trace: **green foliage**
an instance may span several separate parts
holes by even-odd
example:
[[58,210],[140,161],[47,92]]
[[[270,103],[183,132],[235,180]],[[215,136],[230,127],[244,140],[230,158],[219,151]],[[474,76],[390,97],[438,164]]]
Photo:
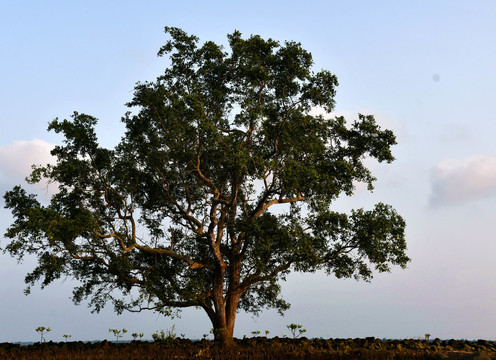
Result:
[[125,333],[127,333],[127,330],[125,329],[117,330],[119,329],[109,329],[109,332],[112,332],[116,338],[116,343],[118,343],[118,339],[124,336]]
[[139,336],[140,341],[141,341],[144,335],[144,333],[132,333],[131,336],[132,336],[134,341],[136,341],[136,340]]
[[155,341],[165,340],[165,332],[162,330],[159,331],[161,332],[157,331],[153,333],[152,334],[152,339]]
[[214,337],[218,334],[224,333],[227,332],[227,329],[223,328],[211,328],[209,333],[214,335]]
[[45,337],[44,339],[44,334],[47,333],[51,331],[50,327],[47,328],[43,326],[41,326],[37,328],[36,327],[35,331],[40,333],[40,343],[46,342]]
[[175,331],[175,325],[172,325],[171,329],[157,331],[152,334],[152,337],[155,342],[161,341],[162,342],[168,343],[172,343],[176,340],[177,336],[177,335]]
[[65,339],[66,344],[68,340],[68,339],[72,337],[72,335],[64,334],[63,336]]
[[[159,56],[169,56],[170,64],[155,82],[137,83],[132,100],[127,104],[131,110],[122,118],[127,130],[114,150],[99,146],[95,130],[97,118],[75,112],[69,120],[54,119],[48,129],[63,136],[63,143],[52,150],[57,164],[35,167],[28,182],[50,181],[59,188],[48,204],[42,204],[18,185],[4,195],[6,207],[12,211],[15,220],[4,235],[10,241],[3,250],[20,260],[27,254],[36,255],[39,264],[26,276],[27,292],[38,281],[43,287],[65,275],[81,281],[72,298],[78,303],[87,298],[94,311],[99,311],[110,300],[118,312],[150,309],[169,315],[184,307],[201,308],[207,313],[215,329],[228,329],[214,336],[231,337],[237,308],[256,314],[271,306],[282,313],[290,305],[280,297],[280,283],[290,271],[312,272],[322,270],[341,278],[371,279],[374,272],[390,271],[391,265],[407,266],[405,222],[391,206],[379,203],[371,210],[354,210],[349,215],[332,211],[332,203],[340,196],[353,194],[356,182],[365,182],[372,191],[374,178],[364,162],[368,157],[384,163],[393,161],[391,148],[396,142],[394,133],[380,128],[372,115],[359,114],[353,122],[332,115],[337,78],[326,69],[314,73],[312,55],[295,42],[280,42],[255,36],[244,39],[238,31],[229,35],[227,48],[209,41],[199,46],[199,39],[179,29],[166,27],[165,31],[170,38],[159,52]],[[323,115],[313,115],[315,107],[322,108]]]
[[298,338],[301,334],[305,333],[307,330],[302,328],[302,325],[293,323],[290,324],[286,327],[291,331],[293,339],[294,339]]

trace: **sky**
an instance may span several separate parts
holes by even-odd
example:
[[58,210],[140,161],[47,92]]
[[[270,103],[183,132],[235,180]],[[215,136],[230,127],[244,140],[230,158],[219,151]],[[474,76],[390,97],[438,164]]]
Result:
[[[371,283],[335,279],[324,274],[292,274],[282,286],[283,297],[293,305],[282,318],[275,310],[266,310],[258,317],[242,313],[237,318],[235,336],[251,335],[251,331],[269,331],[269,337],[289,334],[286,324],[302,324],[308,337],[339,338],[374,336],[380,338],[423,338],[426,333],[444,339],[496,339],[495,227],[496,219],[496,113],[493,106],[496,96],[496,49],[494,45],[496,6],[494,1],[287,1],[104,1],[33,1],[2,0],[0,7],[0,194],[19,183],[42,198],[50,196],[50,189],[23,183],[31,165],[50,162],[49,150],[63,139],[45,130],[53,118],[67,119],[75,110],[100,118],[97,130],[102,146],[113,147],[124,133],[120,121],[137,81],[154,80],[166,68],[168,60],[155,55],[167,39],[162,28],[175,25],[205,41],[227,44],[226,35],[237,29],[245,36],[255,34],[280,41],[295,40],[313,55],[315,71],[327,69],[339,77],[335,113],[354,121],[359,113],[374,115],[379,124],[394,131],[399,145],[392,147],[396,162],[386,164],[368,163],[377,180],[372,194],[359,185],[354,196],[337,199],[335,211],[348,211],[353,208],[369,209],[379,201],[390,204],[406,219],[407,253],[412,260],[406,269],[393,268],[391,273],[376,274]],[[40,336],[34,331],[39,325],[52,328],[46,340],[63,341],[63,334],[72,335],[71,340],[111,339],[110,328],[141,332],[149,339],[154,331],[175,327],[177,334],[199,339],[212,328],[206,315],[200,310],[184,310],[181,317],[172,319],[150,312],[116,315],[110,305],[97,315],[84,305],[75,306],[70,299],[74,282],[70,279],[58,281],[42,290],[36,285],[29,296],[23,294],[25,274],[36,264],[32,257],[19,264],[7,254],[0,254],[0,342],[38,341]],[[13,218],[0,199],[0,235],[8,227]],[[0,248],[8,242],[0,236]]]

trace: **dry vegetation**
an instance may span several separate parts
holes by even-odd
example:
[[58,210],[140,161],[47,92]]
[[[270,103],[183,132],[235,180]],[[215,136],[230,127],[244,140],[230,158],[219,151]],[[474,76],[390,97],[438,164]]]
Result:
[[346,360],[363,359],[372,360],[392,359],[496,359],[496,342],[482,340],[476,341],[459,341],[455,340],[443,341],[436,339],[432,341],[418,340],[393,340],[383,341],[375,338],[355,339],[317,339],[311,340],[304,338],[298,339],[278,338],[268,339],[260,337],[240,340],[236,340],[236,346],[232,348],[223,348],[210,341],[204,340],[195,342],[185,339],[177,339],[166,342],[134,342],[116,344],[105,341],[93,344],[80,342],[35,344],[27,346],[5,343],[0,345],[0,358],[6,360],[14,359],[19,360],[60,360],[65,359],[128,360],[191,359],[205,360],[216,359],[222,360],[235,359],[259,360],[266,359],[315,359]]

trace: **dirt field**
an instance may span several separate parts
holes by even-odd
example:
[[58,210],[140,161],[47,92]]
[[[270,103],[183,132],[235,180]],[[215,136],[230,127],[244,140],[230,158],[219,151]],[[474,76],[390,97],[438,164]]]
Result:
[[195,342],[185,339],[178,339],[166,342],[136,342],[115,344],[105,341],[93,344],[80,342],[35,344],[28,346],[6,343],[0,344],[0,359],[5,360],[18,359],[27,360],[98,359],[107,360],[149,360],[172,359],[224,360],[237,359],[255,360],[310,359],[350,360],[359,359],[375,360],[432,359],[496,359],[496,342],[482,340],[476,341],[463,341],[455,340],[443,341],[436,339],[432,341],[418,340],[393,340],[383,341],[375,338],[355,339],[300,339],[274,338],[268,339],[261,337],[237,340],[237,347],[225,349],[210,341],[203,340]]

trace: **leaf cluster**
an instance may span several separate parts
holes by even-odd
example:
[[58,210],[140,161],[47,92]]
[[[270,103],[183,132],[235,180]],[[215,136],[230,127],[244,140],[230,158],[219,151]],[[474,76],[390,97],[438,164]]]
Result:
[[[212,42],[199,43],[199,39],[179,29],[166,27],[165,31],[171,37],[157,54],[169,57],[170,64],[155,82],[137,83],[132,101],[127,104],[131,110],[122,119],[127,129],[120,143],[112,150],[99,146],[95,130],[97,118],[75,112],[70,120],[53,120],[48,129],[63,135],[64,141],[51,152],[58,159],[55,165],[35,167],[28,180],[32,183],[47,180],[59,187],[49,204],[44,206],[18,186],[5,194],[6,207],[11,209],[15,219],[5,235],[10,241],[5,250],[20,259],[26,254],[36,254],[39,264],[26,277],[28,288],[38,280],[44,286],[64,275],[78,279],[81,284],[74,291],[74,302],[90,297],[90,305],[98,312],[107,301],[112,301],[117,311],[153,309],[170,315],[173,308],[195,306],[213,312],[216,274],[220,273],[225,301],[239,296],[239,308],[256,313],[265,307],[274,307],[282,311],[290,307],[280,296],[280,281],[291,271],[311,272],[322,269],[339,277],[352,277],[369,280],[375,271],[389,271],[391,265],[406,266],[405,222],[391,206],[380,203],[372,210],[357,210],[348,215],[331,211],[332,202],[341,195],[353,195],[356,182],[365,182],[372,191],[375,178],[363,162],[367,157],[382,162],[394,161],[390,148],[396,143],[394,133],[380,128],[372,115],[359,114],[353,123],[332,115],[337,78],[327,70],[312,72],[313,57],[296,42],[280,42],[255,36],[244,39],[238,31],[228,35],[228,50]],[[325,110],[323,115],[311,114],[317,106]]]

